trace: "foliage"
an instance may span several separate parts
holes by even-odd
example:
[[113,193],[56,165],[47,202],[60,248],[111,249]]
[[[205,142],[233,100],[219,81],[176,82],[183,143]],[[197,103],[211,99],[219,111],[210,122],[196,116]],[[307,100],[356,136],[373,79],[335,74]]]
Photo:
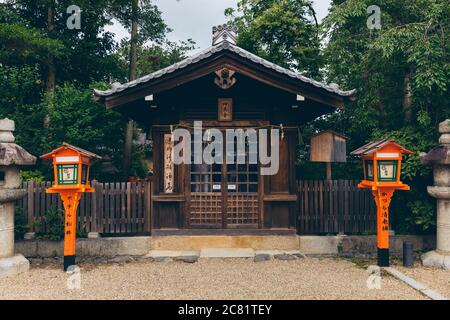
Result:
[[19,240],[23,239],[25,233],[27,233],[28,229],[27,218],[26,214],[23,209],[24,208],[16,207],[15,210],[14,220],[14,224],[15,240]]
[[[350,1],[334,0],[330,13],[323,23],[323,36],[329,40],[325,52],[329,80],[351,88],[358,88],[358,100],[347,107],[346,111],[337,116],[333,116],[320,123],[326,128],[334,127],[352,138],[351,149],[373,139],[382,138],[391,138],[415,152],[404,161],[402,179],[411,186],[411,192],[398,192],[393,203],[393,210],[394,227],[402,232],[420,232],[433,230],[435,201],[427,195],[426,186],[432,184],[432,176],[431,169],[420,164],[419,152],[428,151],[437,145],[438,139],[437,124],[449,116],[450,109],[448,95],[450,63],[448,57],[449,48],[446,37],[448,33],[450,8],[448,1],[421,0],[403,1],[394,0],[382,1],[354,0]],[[365,24],[368,17],[366,10],[369,5],[378,5],[381,9],[381,30],[369,30]]]
[[[138,35],[138,41],[141,45],[148,41],[154,41],[160,43],[164,40],[167,33],[171,31],[164,22],[161,12],[156,5],[154,5],[152,0],[139,0],[137,8],[137,19],[139,32]],[[108,10],[111,18],[115,18],[131,33],[133,14],[132,5],[133,7],[133,1],[127,0],[113,0],[109,2]]]
[[[33,225],[36,231],[36,238],[42,240],[56,241],[60,241],[64,239],[64,210],[60,209],[56,207],[51,207],[45,212],[44,216],[38,218],[34,221]],[[77,238],[87,238],[87,232],[84,224],[77,232]]]
[[319,70],[321,65],[320,42],[318,34],[318,26],[316,16],[310,0],[239,0],[237,12],[233,9],[227,9],[226,14],[229,20],[238,27],[238,45],[260,56],[268,59],[277,64],[304,72],[315,77],[319,76]]
[[39,29],[29,26],[24,19],[22,19],[13,5],[13,1],[5,4],[0,4],[0,61],[5,63],[6,61],[15,63],[24,62],[30,63],[35,62],[41,62],[45,60],[50,56],[57,57],[61,56],[63,47],[62,42],[51,38]]
[[[75,4],[82,9],[81,18],[81,30],[71,30],[67,28],[67,20],[69,16],[66,11],[69,6],[74,4],[72,0],[37,0],[33,1],[25,0],[13,0],[10,5],[28,29],[37,30],[59,44],[59,55],[54,55],[57,71],[57,82],[62,83],[69,81],[74,82],[78,85],[88,86],[94,81],[107,81],[111,77],[121,77],[124,73],[119,67],[118,62],[112,54],[116,47],[112,33],[106,32],[104,28],[110,23],[107,8],[110,0],[98,0],[94,1],[84,0],[77,0]],[[52,9],[54,21],[53,31],[48,30],[48,8]],[[42,63],[42,75],[45,76],[45,69],[48,62],[48,56]]]
[[[188,41],[173,42],[166,40],[161,44],[153,43],[149,45],[144,45],[137,48],[137,77],[141,77],[159,70],[174,64],[186,58],[188,52],[195,49],[195,42],[191,39],[186,40]],[[130,52],[130,41],[127,39],[123,39],[118,50],[117,50],[116,54],[124,69],[127,68]]]
[[[106,82],[127,81],[129,49],[114,42],[113,35],[105,30],[112,17],[117,18],[125,27],[129,26],[129,13],[130,1],[103,0],[95,1],[79,0],[76,4],[82,9],[81,18],[81,30],[69,30],[66,25],[67,16],[66,9],[72,2],[68,0],[37,0],[33,1],[17,0],[10,0],[5,4],[0,4],[0,77],[4,81],[0,81],[0,118],[7,117],[16,121],[16,141],[32,154],[40,155],[66,142],[85,148],[111,160],[115,168],[122,168],[125,119],[119,114],[107,109],[92,99],[92,88],[105,89],[109,87]],[[163,40],[169,30],[162,19],[160,10],[148,0],[140,2],[139,12],[140,42],[138,61],[139,76],[158,70],[181,60],[194,46],[193,41],[174,43]],[[31,179],[35,180],[50,179],[52,175],[50,164],[39,159],[33,173],[24,173],[25,180]],[[133,151],[132,164],[135,175],[144,175],[149,171],[143,159],[147,150],[142,150],[137,145]],[[54,92],[45,93],[45,83],[49,57],[55,60],[56,68],[56,88]],[[120,173],[115,177],[104,175],[100,170],[100,163],[95,163],[92,169],[92,177],[101,180],[118,179]],[[47,16],[50,7],[54,18],[54,30],[48,30]],[[145,41],[157,41],[152,43],[144,45]]]
[[44,216],[37,218],[34,222],[34,227],[36,231],[36,238],[39,239],[54,241],[61,241],[64,237],[64,211],[59,209],[56,207],[52,207],[45,212]]
[[[107,156],[115,162],[119,162],[121,152],[123,137],[124,120],[118,113],[105,109],[104,106],[96,102],[92,98],[92,93],[93,87],[99,88],[103,84],[94,84],[88,89],[83,90],[67,83],[62,86],[57,88],[54,95],[46,96],[46,99],[51,99],[53,107],[46,110],[52,120],[48,128],[45,130],[41,145],[40,155],[47,150],[51,150],[66,142],[81,147],[103,156]],[[94,179],[99,174],[94,166],[93,175]],[[44,106],[49,104],[44,102]]]
[[24,181],[33,181],[39,183],[41,183],[45,178],[40,171],[21,171],[21,179]]

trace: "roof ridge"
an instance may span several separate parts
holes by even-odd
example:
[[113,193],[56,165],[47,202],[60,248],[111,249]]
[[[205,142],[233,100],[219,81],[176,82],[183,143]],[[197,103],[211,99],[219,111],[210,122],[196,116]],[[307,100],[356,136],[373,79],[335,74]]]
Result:
[[352,96],[356,93],[356,89],[346,91],[340,89],[338,85],[334,84],[327,84],[305,76],[301,73],[278,65],[256,55],[236,45],[234,45],[226,41],[225,41],[217,45],[212,46],[198,53],[172,65],[144,76],[137,79],[114,87],[108,90],[100,90],[94,89],[95,96],[104,97],[109,96],[122,91],[128,88],[134,87],[141,83],[145,83],[151,80],[187,67],[191,64],[207,58],[213,54],[226,50],[233,52],[244,58],[248,59],[265,67],[299,80],[303,82],[308,83],[316,87],[322,88],[330,92],[346,97]]

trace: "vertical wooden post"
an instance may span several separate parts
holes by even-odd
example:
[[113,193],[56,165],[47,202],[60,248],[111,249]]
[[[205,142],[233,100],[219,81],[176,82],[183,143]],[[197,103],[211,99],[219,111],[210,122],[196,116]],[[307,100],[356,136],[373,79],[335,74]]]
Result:
[[68,191],[61,193],[61,197],[65,209],[64,232],[64,271],[67,271],[69,267],[75,265],[76,253],[76,246],[77,214],[77,210],[81,196],[81,193]]
[[34,211],[35,205],[34,201],[35,191],[34,185],[35,187],[35,182],[30,180],[27,184],[27,202],[28,206],[27,211],[27,218],[28,228],[29,232],[34,232],[34,224],[35,218]]
[[326,162],[326,179],[328,180],[332,180],[332,166],[331,162]]
[[146,233],[150,233],[151,235],[151,221],[152,195],[152,189],[151,191],[152,185],[152,180],[148,180],[145,182],[144,191],[144,232]]
[[390,263],[389,262],[389,208],[394,191],[392,188],[379,188],[378,190],[372,191],[377,207],[377,254],[378,266],[383,267],[389,267]]
[[98,182],[95,180],[92,181],[92,186],[94,189],[94,193],[91,194],[91,218],[90,216],[91,222],[91,229],[87,232],[97,233],[99,232],[98,225],[98,218],[97,220],[98,214],[98,208],[97,204],[98,198],[97,194],[98,192]]

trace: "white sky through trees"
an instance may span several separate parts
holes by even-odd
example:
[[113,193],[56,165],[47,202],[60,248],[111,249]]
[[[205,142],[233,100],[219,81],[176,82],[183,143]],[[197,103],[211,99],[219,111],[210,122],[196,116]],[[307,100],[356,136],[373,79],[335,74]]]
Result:
[[[168,36],[169,40],[174,41],[186,40],[192,37],[199,49],[205,49],[211,45],[212,37],[211,38],[212,27],[226,22],[224,15],[224,10],[229,7],[236,7],[238,0],[156,0],[154,1],[162,12],[164,20],[173,31]],[[315,0],[313,4],[320,21],[327,15],[331,0]],[[117,41],[125,37],[129,37],[128,32],[121,27],[117,22],[114,25],[107,28],[107,30],[114,33]]]

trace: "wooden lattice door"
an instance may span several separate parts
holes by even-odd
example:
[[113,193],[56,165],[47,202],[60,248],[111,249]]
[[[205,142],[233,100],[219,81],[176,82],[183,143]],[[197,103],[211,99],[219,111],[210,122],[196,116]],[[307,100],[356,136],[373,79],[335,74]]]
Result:
[[[258,165],[250,163],[252,152],[247,143],[246,152],[245,163],[241,164],[215,164],[211,165],[205,164],[192,164],[190,172],[190,204],[189,221],[191,228],[257,228],[259,224],[259,198],[258,194],[259,188],[259,172]],[[237,156],[234,161],[237,163]],[[257,153],[257,149],[255,149],[254,153]]]

